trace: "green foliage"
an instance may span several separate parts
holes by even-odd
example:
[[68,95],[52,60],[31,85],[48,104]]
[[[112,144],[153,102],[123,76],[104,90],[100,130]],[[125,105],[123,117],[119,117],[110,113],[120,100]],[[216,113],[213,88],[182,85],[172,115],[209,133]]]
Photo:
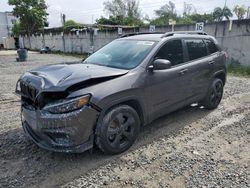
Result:
[[187,17],[179,17],[177,20],[177,24],[193,24],[197,22],[193,20],[191,20],[193,19],[189,16],[185,16]]
[[246,14],[247,10],[245,6],[243,4],[242,6],[236,5],[233,10],[233,11],[236,15],[239,20],[242,19],[244,19],[244,15]]
[[172,19],[175,19],[177,16],[175,4],[173,2],[169,1],[168,3],[162,6],[159,10],[155,10],[155,14],[159,17],[168,17]]
[[211,14],[203,14],[193,13],[195,14],[187,15],[182,17],[178,17],[177,20],[177,24],[192,24],[200,22],[209,23],[213,22],[214,20],[213,15]]
[[[109,18],[102,17],[96,20],[97,24],[122,25],[130,25],[141,26],[145,25],[143,20],[147,22],[152,25],[168,25],[170,19],[175,20],[177,24],[193,24],[199,22],[210,23],[216,21],[222,21],[224,18],[228,20],[233,16],[232,11],[227,7],[222,8],[216,7],[212,13],[197,14],[195,7],[191,4],[184,3],[184,10],[183,15],[177,15],[175,4],[171,1],[170,1],[155,11],[156,19],[150,19],[147,17],[144,19],[141,18],[141,14],[136,0],[127,0],[129,1],[121,0],[112,0],[104,2],[104,10],[109,14]],[[243,5],[242,7],[236,6],[234,11],[237,15],[239,19],[242,19],[246,11]]]
[[213,16],[215,21],[222,21],[224,17],[225,18],[228,20],[231,19],[229,18],[233,16],[233,15],[231,11],[228,7],[224,7],[223,9],[219,7],[216,7],[213,12]]
[[156,10],[155,9],[155,13],[157,17],[157,18],[150,21],[150,24],[155,25],[167,25],[169,23],[169,19],[173,19],[175,20],[177,19],[177,15],[175,5],[173,2],[169,1],[167,4],[163,5],[160,9]]
[[25,34],[29,36],[33,33],[39,29],[43,28],[48,25],[47,20],[47,15],[48,15],[46,11],[47,7],[45,3],[45,0],[10,0],[8,1],[9,5],[14,6],[13,10],[13,14],[17,17],[18,17],[20,22],[18,27],[22,28]]
[[193,14],[189,16],[188,17],[196,23],[198,22],[202,22],[209,23],[214,21],[214,18],[212,13],[210,14],[205,14],[207,13],[203,14],[199,14],[195,13],[197,14]]
[[67,28],[77,28],[81,27],[81,25],[77,23],[73,20],[67,20],[64,25],[65,30]]
[[105,1],[104,4],[104,8],[105,12],[109,15],[109,18],[101,17],[102,18],[96,20],[96,23],[99,24],[120,25],[140,26],[143,25],[143,22],[141,18],[141,13],[139,9],[139,1],[135,0],[126,0],[128,1],[122,0],[113,0],[111,1]]
[[109,18],[101,17],[101,18],[96,20],[97,25],[98,24],[109,25],[120,25],[137,26],[143,26],[144,24],[142,20],[137,18],[126,17],[120,16],[112,17],[114,16],[109,16]]
[[227,68],[228,72],[234,75],[239,76],[243,76],[250,77],[250,66],[245,66],[238,64],[229,64]]
[[21,26],[20,22],[17,22],[17,24],[16,22],[12,28],[12,36],[13,34],[16,38],[17,37],[22,34],[24,33],[22,32],[24,32],[22,27]]
[[113,17],[124,16],[125,18],[126,14],[126,2],[122,0],[114,0],[110,1],[106,1],[102,4],[104,4],[104,9],[107,14]]

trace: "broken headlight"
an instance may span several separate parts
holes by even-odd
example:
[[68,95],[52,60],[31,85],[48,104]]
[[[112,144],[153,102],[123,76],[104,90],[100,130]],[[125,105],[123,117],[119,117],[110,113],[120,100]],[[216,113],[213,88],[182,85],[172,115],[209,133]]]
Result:
[[86,105],[89,101],[90,97],[90,95],[85,95],[83,96],[71,99],[61,100],[51,104],[46,105],[43,109],[44,110],[54,114],[59,114],[71,112],[79,109]]

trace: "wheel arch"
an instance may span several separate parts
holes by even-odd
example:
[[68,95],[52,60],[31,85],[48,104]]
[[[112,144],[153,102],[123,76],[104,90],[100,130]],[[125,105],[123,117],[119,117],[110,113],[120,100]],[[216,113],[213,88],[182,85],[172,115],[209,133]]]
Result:
[[214,75],[214,78],[217,78],[222,80],[224,86],[226,83],[226,73],[223,71],[218,71],[220,72],[216,72]]
[[113,101],[109,104],[107,105],[103,108],[102,109],[97,121],[97,124],[101,122],[99,121],[113,108],[117,106],[123,105],[127,105],[131,107],[137,112],[141,122],[141,125],[147,124],[145,123],[147,122],[146,117],[145,110],[143,106],[141,101],[138,99],[134,97],[128,97],[128,98],[117,100],[119,101]]

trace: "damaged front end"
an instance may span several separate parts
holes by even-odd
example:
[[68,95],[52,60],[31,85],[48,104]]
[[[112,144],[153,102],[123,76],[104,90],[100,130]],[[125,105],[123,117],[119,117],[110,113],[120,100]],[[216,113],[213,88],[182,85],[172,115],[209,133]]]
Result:
[[65,98],[68,94],[63,92],[47,93],[40,92],[33,87],[20,81],[20,90],[17,89],[17,93],[21,94],[22,108],[21,106],[22,116],[22,123],[24,130],[37,145],[45,149],[60,152],[70,152],[77,153],[85,151],[93,147],[94,132],[93,132],[97,117],[99,113],[96,109],[92,108],[90,102],[90,95],[84,95],[80,97],[69,99]]
[[118,71],[114,69],[81,64],[71,64],[73,65],[63,64],[56,65],[46,66],[26,73],[18,80],[16,87],[16,93],[21,96],[22,124],[25,131],[32,139],[36,144],[43,148],[54,151],[63,152],[72,152],[77,153],[85,151],[93,147],[94,133],[95,125],[99,114],[101,110],[95,105],[91,103],[91,92],[79,94],[73,98],[68,97],[75,92],[87,87],[107,81],[123,75],[128,72],[123,70]]

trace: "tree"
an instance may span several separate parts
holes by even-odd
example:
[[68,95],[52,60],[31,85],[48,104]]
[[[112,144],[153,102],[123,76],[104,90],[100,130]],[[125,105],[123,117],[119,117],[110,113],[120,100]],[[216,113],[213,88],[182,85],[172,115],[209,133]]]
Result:
[[104,10],[109,16],[109,18],[106,18],[102,17],[99,19],[97,21],[98,24],[102,24],[121,25],[134,25],[138,26],[143,25],[143,23],[141,19],[141,13],[139,7],[139,1],[135,0],[114,0],[110,1],[105,1],[104,4]]
[[142,20],[137,18],[133,18],[120,16],[115,17],[111,16],[109,16],[109,18],[102,17],[96,20],[97,25],[98,24],[107,25],[122,25],[139,26],[143,26],[144,24]]
[[169,1],[168,4],[166,4],[159,9],[160,10],[155,10],[155,14],[159,17],[168,17],[173,19],[177,17],[176,9],[175,4],[171,1]]
[[207,13],[201,14],[195,13],[197,14],[193,14],[189,16],[188,17],[196,23],[199,22],[203,22],[207,23],[215,21],[214,20],[213,14],[209,13],[211,14],[205,14]]
[[223,9],[219,7],[216,7],[213,12],[213,16],[215,21],[221,21],[225,18],[224,17],[228,20],[231,19],[229,18],[233,16],[233,15],[231,11],[228,7],[225,6]]
[[169,1],[167,4],[163,5],[160,9],[156,10],[155,11],[156,16],[157,14],[157,18],[150,21],[152,22],[149,23],[156,25],[165,25],[169,23],[169,19],[173,19],[175,20],[177,19],[177,15],[175,5],[173,2]]
[[178,17],[177,20],[177,24],[192,24],[200,22],[209,23],[214,21],[213,14],[201,14],[195,13],[193,14],[181,17]]
[[196,8],[191,4],[187,4],[189,3],[184,2],[184,6],[183,17],[191,15],[196,13]]
[[242,19],[244,19],[244,15],[246,14],[247,10],[245,6],[243,4],[242,6],[236,5],[233,10],[233,11],[236,15],[239,20]]
[[81,26],[81,25],[77,23],[73,20],[67,20],[64,25],[65,30],[67,28],[77,28]]
[[47,21],[47,17],[48,15],[46,11],[47,7],[45,3],[45,0],[10,0],[8,1],[9,5],[14,6],[13,10],[13,14],[17,17],[19,18],[20,26],[23,30],[25,32],[23,33],[28,35],[29,43],[29,44],[31,48],[31,43],[30,38],[31,34],[38,30],[39,29],[43,28],[48,25]]
[[119,16],[113,17],[114,16],[109,16],[109,18],[106,18],[102,16],[102,17],[96,20],[97,25],[98,24],[109,25],[124,25],[124,21],[123,16]]
[[126,5],[125,1],[121,0],[113,0],[111,1],[106,1],[102,4],[104,4],[104,11],[110,16],[114,17],[121,16],[125,17],[126,15]]
[[12,28],[12,35],[16,37],[17,37],[22,34],[23,34],[23,28],[21,26],[20,22],[17,22],[17,24],[16,22]]

